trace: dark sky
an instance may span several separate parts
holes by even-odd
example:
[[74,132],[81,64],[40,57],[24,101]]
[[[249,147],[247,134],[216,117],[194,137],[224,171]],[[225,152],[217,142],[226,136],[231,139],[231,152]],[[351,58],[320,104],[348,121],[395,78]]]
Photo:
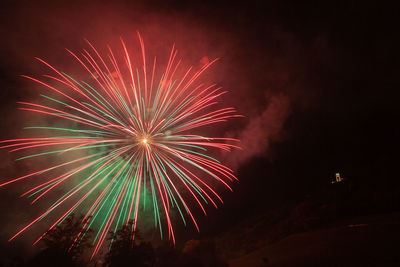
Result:
[[[200,226],[205,235],[217,232],[233,226],[243,219],[289,201],[302,199],[306,195],[319,190],[333,179],[335,172],[341,172],[344,177],[372,187],[379,183],[388,187],[398,186],[399,90],[398,75],[399,71],[398,34],[395,24],[398,12],[392,5],[369,1],[310,1],[306,5],[300,1],[244,1],[236,3],[229,1],[109,1],[46,1],[5,1],[2,5],[0,21],[2,41],[0,45],[1,109],[1,140],[16,136],[27,118],[16,111],[16,101],[35,98],[38,94],[19,74],[39,74],[44,70],[32,59],[37,56],[67,68],[72,67],[64,49],[80,50],[84,45],[82,38],[86,38],[97,44],[115,43],[120,36],[135,43],[135,31],[139,30],[150,48],[170,47],[173,41],[184,58],[196,64],[203,56],[222,58],[213,71],[212,78],[230,92],[226,99],[227,103],[236,107],[246,118],[231,123],[223,129],[224,133],[240,137],[248,150],[242,154],[232,153],[226,159],[237,171],[240,182],[234,184],[234,192],[222,193],[227,203],[216,212],[211,209],[208,218],[199,218]],[[0,237],[5,239],[15,223],[24,223],[34,211],[26,211],[27,204],[17,200],[19,186],[0,190],[2,222],[3,230]],[[1,180],[16,173],[7,152],[1,151]],[[190,234],[181,234],[183,239],[198,237],[189,230]]]

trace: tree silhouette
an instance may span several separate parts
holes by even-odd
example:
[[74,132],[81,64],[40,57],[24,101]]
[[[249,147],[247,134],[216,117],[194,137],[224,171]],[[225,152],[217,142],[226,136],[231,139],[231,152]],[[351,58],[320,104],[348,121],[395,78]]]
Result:
[[71,214],[62,222],[47,232],[41,241],[46,247],[28,263],[28,266],[55,266],[59,267],[68,266],[81,266],[80,258],[86,249],[91,247],[90,238],[91,240],[91,230],[86,228],[87,223],[90,218],[84,219],[84,217],[76,218],[74,214]]
[[133,221],[129,221],[129,222],[115,233],[110,231],[110,238],[111,242],[109,251],[105,257],[105,266],[114,267],[126,266],[149,267],[154,266],[155,256],[153,248],[150,242],[138,242],[141,238],[139,231],[134,229],[133,225]]

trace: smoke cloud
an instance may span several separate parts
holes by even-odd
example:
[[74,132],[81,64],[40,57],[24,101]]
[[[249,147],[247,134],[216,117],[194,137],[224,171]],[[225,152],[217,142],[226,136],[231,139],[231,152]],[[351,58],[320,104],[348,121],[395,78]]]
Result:
[[271,143],[279,140],[282,132],[284,124],[289,114],[289,106],[290,102],[288,97],[282,94],[272,95],[269,93],[265,96],[266,108],[257,116],[250,118],[247,124],[243,129],[229,134],[230,137],[236,138],[241,141],[240,145],[243,150],[230,152],[225,155],[227,163],[228,161],[232,167],[236,169],[253,157],[266,153]]

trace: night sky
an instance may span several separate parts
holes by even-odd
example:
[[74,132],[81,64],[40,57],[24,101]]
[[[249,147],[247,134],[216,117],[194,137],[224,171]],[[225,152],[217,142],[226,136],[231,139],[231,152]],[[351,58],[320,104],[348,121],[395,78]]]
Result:
[[[399,90],[398,75],[399,71],[398,30],[395,26],[398,13],[394,7],[370,1],[311,1],[305,4],[300,1],[244,1],[236,3],[225,1],[98,1],[25,1],[5,0],[2,4],[0,19],[1,42],[0,59],[1,139],[20,137],[22,126],[32,118],[17,109],[16,102],[35,99],[39,93],[36,86],[18,76],[22,74],[40,75],[45,70],[33,57],[40,57],[70,71],[76,63],[66,54],[64,47],[76,51],[85,47],[84,37],[98,46],[118,43],[120,35],[128,42],[136,44],[136,30],[140,31],[149,49],[169,49],[174,42],[182,58],[196,66],[204,56],[220,59],[210,72],[208,77],[229,91],[224,104],[235,106],[245,118],[232,120],[218,130],[220,135],[240,137],[245,150],[224,155],[225,161],[235,170],[240,181],[233,184],[234,193],[220,190],[226,203],[216,211],[209,206],[209,217],[197,216],[202,234],[197,234],[191,226],[178,232],[180,241],[214,234],[234,226],[247,218],[292,201],[299,201],[329,184],[336,172],[355,183],[372,188],[379,186],[386,188],[398,187]],[[32,218],[39,211],[17,197],[26,185],[21,184],[0,189],[1,228],[0,235],[1,246],[8,249],[24,247],[28,238],[22,237],[10,246],[5,243],[11,233]],[[15,165],[7,152],[2,149],[0,169],[2,181],[19,174],[27,165]]]

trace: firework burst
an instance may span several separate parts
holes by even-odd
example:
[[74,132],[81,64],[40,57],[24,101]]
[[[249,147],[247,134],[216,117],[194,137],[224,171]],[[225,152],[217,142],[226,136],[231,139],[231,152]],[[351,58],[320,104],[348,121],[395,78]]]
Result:
[[[225,92],[214,85],[205,85],[198,82],[199,76],[217,60],[206,63],[196,71],[191,68],[181,72],[181,61],[176,59],[177,50],[173,47],[161,75],[157,75],[157,63],[156,58],[148,65],[143,40],[138,32],[141,55],[139,61],[133,61],[122,38],[122,60],[118,60],[109,46],[107,58],[103,58],[89,41],[90,52],[86,50],[79,54],[68,51],[86,71],[90,78],[80,81],[57,69],[43,60],[38,59],[54,73],[39,79],[27,76],[23,76],[41,85],[48,93],[41,95],[47,104],[20,102],[20,109],[53,118],[67,126],[41,125],[26,127],[38,132],[43,136],[2,141],[2,148],[7,148],[11,151],[24,153],[18,160],[32,160],[45,157],[62,161],[2,183],[0,187],[23,180],[28,180],[35,185],[21,195],[32,198],[32,203],[49,196],[57,188],[68,188],[62,196],[58,196],[43,213],[12,236],[10,241],[56,210],[61,211],[48,230],[59,224],[71,213],[79,210],[85,214],[83,219],[86,224],[76,239],[77,242],[96,220],[98,225],[94,241],[93,257],[100,250],[108,232],[133,220],[136,227],[140,212],[148,206],[154,215],[154,225],[160,229],[161,237],[166,230],[170,239],[175,242],[171,213],[172,208],[177,211],[185,224],[188,217],[198,230],[198,227],[190,206],[196,203],[205,214],[205,204],[211,204],[216,207],[222,200],[215,190],[215,181],[230,189],[229,182],[236,179],[232,171],[210,155],[210,149],[229,151],[237,147],[237,139],[208,137],[194,134],[197,128],[225,121],[230,118],[239,116],[232,107],[218,108],[218,101]],[[44,233],[35,242],[43,239]]]

